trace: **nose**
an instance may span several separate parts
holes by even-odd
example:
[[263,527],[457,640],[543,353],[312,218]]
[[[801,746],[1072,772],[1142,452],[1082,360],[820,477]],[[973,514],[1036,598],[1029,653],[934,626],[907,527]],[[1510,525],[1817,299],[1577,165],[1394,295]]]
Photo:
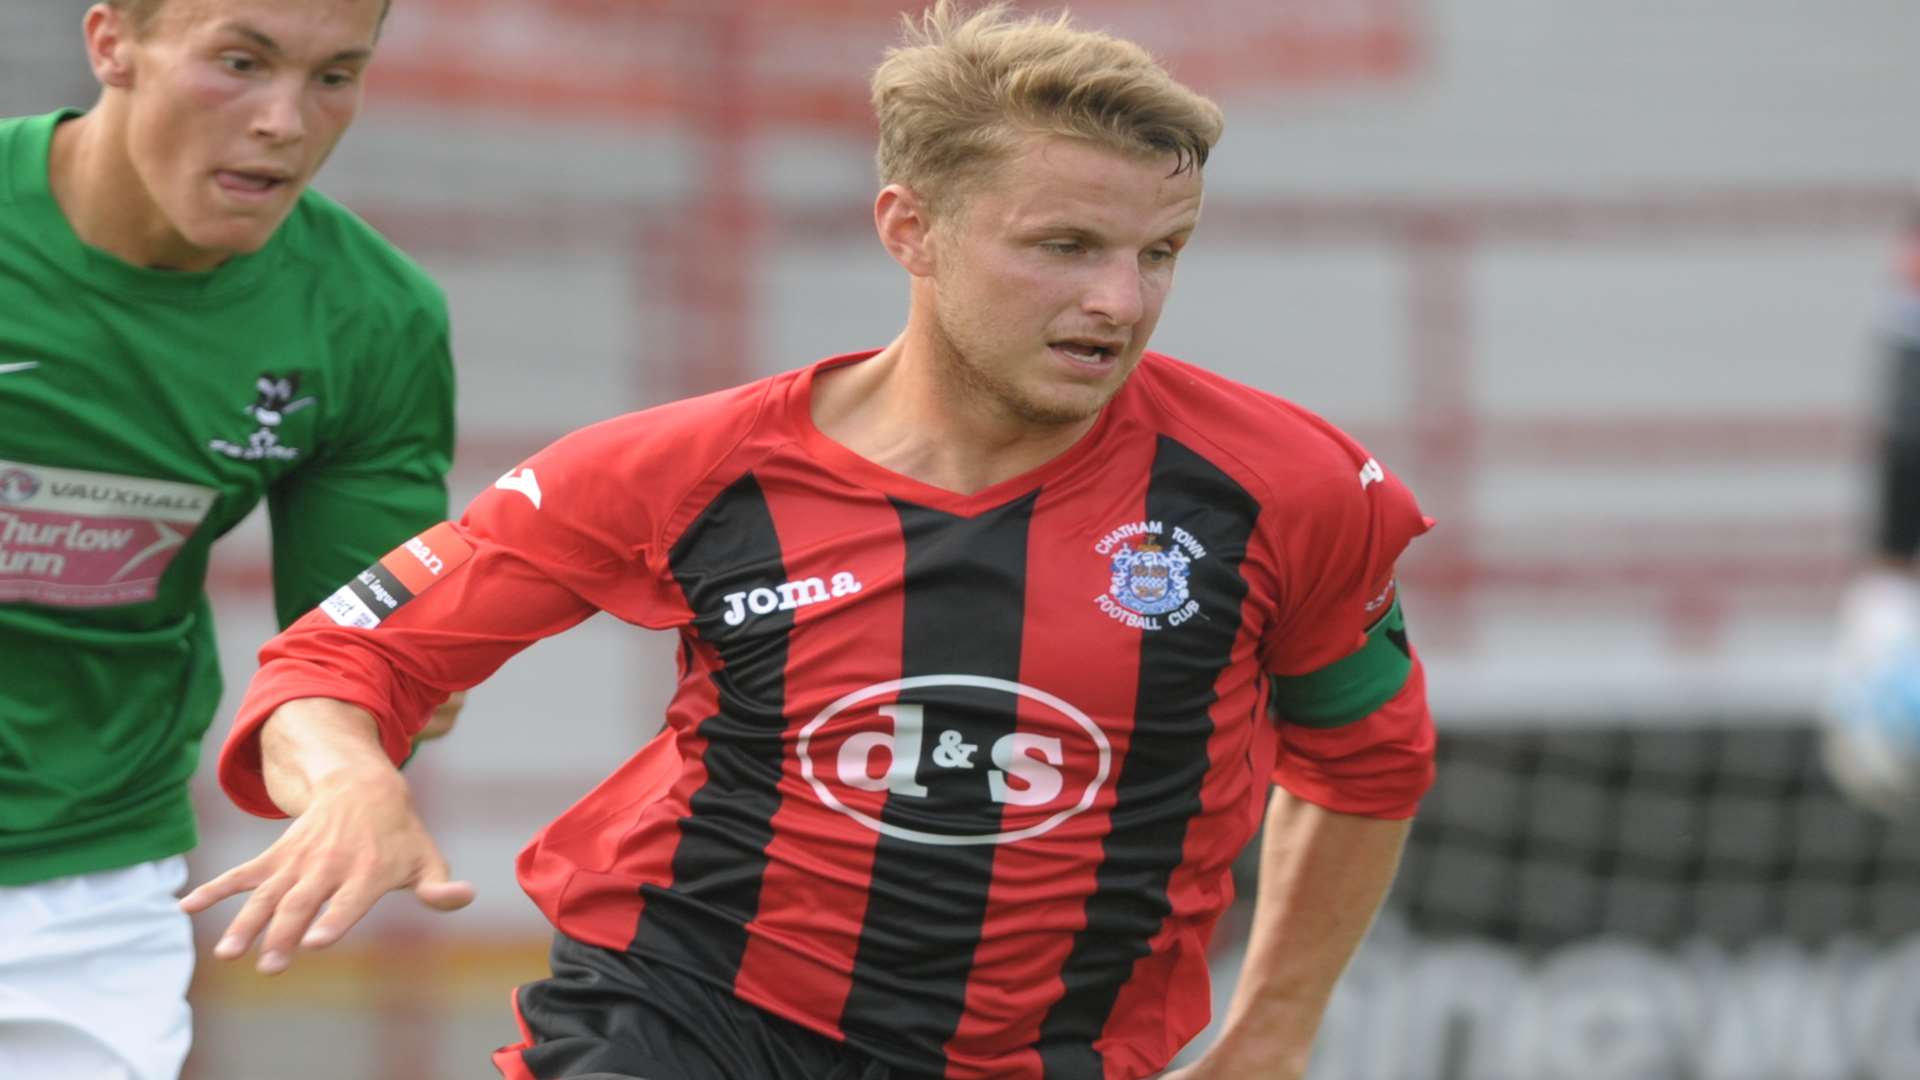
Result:
[[276,81],[268,87],[254,114],[252,128],[255,135],[272,143],[283,144],[297,141],[305,135],[303,97],[304,87],[289,81]]
[[1113,258],[1102,261],[1083,301],[1083,311],[1097,316],[1114,326],[1127,327],[1139,322],[1144,313],[1146,284],[1137,262],[1130,255],[1119,254]]

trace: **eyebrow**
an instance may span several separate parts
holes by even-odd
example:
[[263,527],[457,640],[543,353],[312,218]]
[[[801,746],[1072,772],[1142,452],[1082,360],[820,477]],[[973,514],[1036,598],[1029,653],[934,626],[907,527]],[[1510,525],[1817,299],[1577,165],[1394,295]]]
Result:
[[[1059,236],[1077,241],[1098,244],[1106,244],[1112,241],[1100,231],[1081,226],[1055,222],[1050,224],[1043,223],[1024,232],[1034,237],[1047,236]],[[1197,220],[1158,238],[1153,242],[1182,242],[1191,237],[1197,226]]]
[[[285,58],[285,50],[271,37],[258,29],[237,21],[230,21],[218,28],[223,32],[233,34],[247,39],[266,51],[278,57]],[[340,51],[327,59],[326,64],[367,60],[372,54],[372,49],[367,47],[357,47]]]

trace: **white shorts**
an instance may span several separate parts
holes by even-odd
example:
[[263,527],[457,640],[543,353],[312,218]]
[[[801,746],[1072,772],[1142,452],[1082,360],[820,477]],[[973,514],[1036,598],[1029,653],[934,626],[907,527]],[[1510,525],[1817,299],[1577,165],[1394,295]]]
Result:
[[190,1013],[185,994],[195,958],[190,921],[178,908],[175,895],[187,876],[183,855],[148,863],[20,886],[0,886],[0,1076],[13,1080],[176,1080],[190,1043]]

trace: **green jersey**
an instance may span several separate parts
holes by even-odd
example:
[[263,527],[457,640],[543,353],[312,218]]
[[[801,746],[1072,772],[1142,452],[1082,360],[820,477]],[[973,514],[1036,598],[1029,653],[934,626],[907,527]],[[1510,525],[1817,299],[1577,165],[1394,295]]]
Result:
[[309,190],[266,247],[203,274],[138,268],[81,242],[59,208],[48,185],[49,146],[64,113],[0,121],[0,884],[19,884],[146,861],[185,851],[196,842],[188,785],[221,690],[206,581],[210,545],[266,498],[272,527],[275,604],[283,626],[412,533],[444,518],[453,433],[452,376],[444,296],[421,270],[345,209]]

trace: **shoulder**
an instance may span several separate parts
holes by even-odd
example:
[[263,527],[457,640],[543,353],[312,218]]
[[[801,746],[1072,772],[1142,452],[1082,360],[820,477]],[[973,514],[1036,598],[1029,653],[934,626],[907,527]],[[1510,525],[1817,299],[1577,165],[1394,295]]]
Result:
[[305,190],[281,230],[289,256],[309,264],[309,284],[348,301],[357,309],[401,326],[423,323],[442,331],[448,318],[445,293],[423,268],[352,211],[317,191]]
[[52,127],[61,119],[73,114],[69,111],[64,110],[52,113],[22,116],[0,116],[0,162],[7,162],[13,154],[30,148],[32,143],[49,135]]
[[674,472],[683,472],[702,463],[717,463],[753,434],[760,416],[772,408],[788,376],[776,376],[712,393],[674,401],[618,416],[581,428],[556,441],[546,453],[553,455],[556,463],[593,461],[603,468],[608,465],[653,469],[672,463]]
[[0,205],[12,205],[19,199],[16,191],[15,172],[25,164],[19,160],[23,152],[23,134],[29,118],[19,117],[0,118]]
[[1312,495],[1343,502],[1365,490],[1381,467],[1358,441],[1321,416],[1289,400],[1182,361],[1150,351],[1133,374],[1141,392],[1137,399],[1155,427],[1213,461],[1265,502],[1281,497],[1291,501]]
[[644,503],[660,515],[660,523],[701,484],[722,473],[742,471],[728,466],[758,446],[780,443],[776,416],[793,376],[783,375],[618,416],[577,430],[561,438],[526,463],[544,478],[550,473],[581,492],[582,501],[609,506]]
[[29,125],[36,117],[0,117],[0,202],[10,201],[12,185],[11,178],[16,156],[22,152],[22,144]]
[[0,117],[0,205],[11,205],[20,199],[19,187],[33,187],[26,174],[35,170],[44,181],[48,143],[53,129],[60,120],[74,114],[65,110],[53,113],[14,117]]

